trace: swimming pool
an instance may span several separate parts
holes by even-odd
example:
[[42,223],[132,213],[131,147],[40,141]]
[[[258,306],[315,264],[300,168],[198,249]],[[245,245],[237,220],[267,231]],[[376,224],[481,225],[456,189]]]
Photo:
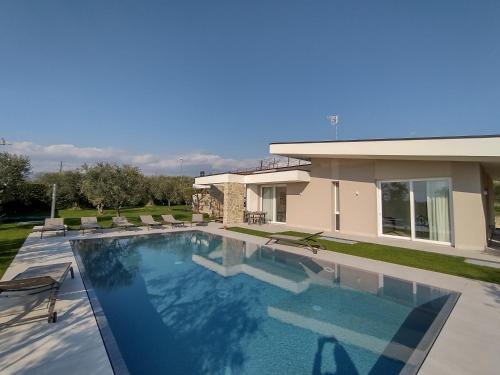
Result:
[[323,261],[200,231],[193,231],[73,241],[72,245],[115,373],[148,374],[308,374],[381,374],[416,373],[458,298],[458,293],[351,267]]

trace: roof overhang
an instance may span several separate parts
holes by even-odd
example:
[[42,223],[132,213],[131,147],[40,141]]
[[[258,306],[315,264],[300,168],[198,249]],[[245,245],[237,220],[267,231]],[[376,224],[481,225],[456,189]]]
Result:
[[429,138],[411,139],[399,139],[351,141],[306,142],[288,143],[270,143],[270,153],[285,156],[306,160],[310,160],[314,158],[347,158],[370,159],[429,160],[472,161],[494,163],[500,163],[500,135],[494,136],[472,137]]
[[306,170],[296,170],[292,170],[273,172],[249,174],[247,175],[234,174],[230,173],[208,176],[199,177],[195,178],[195,185],[210,185],[228,183],[255,184],[276,184],[281,183],[304,182],[310,182],[310,173]]

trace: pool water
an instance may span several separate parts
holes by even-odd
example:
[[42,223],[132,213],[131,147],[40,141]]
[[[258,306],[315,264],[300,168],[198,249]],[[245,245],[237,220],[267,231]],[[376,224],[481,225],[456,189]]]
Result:
[[456,293],[371,272],[300,256],[241,241],[197,231],[186,231],[167,234],[73,241],[73,247],[115,372],[137,374],[288,374],[396,374],[402,371],[416,372],[458,297]]

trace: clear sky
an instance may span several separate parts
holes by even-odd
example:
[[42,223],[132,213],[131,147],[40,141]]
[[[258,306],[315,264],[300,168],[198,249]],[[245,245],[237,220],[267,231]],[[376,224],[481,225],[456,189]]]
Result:
[[398,137],[500,133],[500,2],[496,0],[358,0],[225,0],[131,1],[125,0],[45,1],[1,0],[0,5],[0,136],[14,142],[13,151],[31,154],[35,167],[51,169],[60,158],[69,164],[102,158],[137,163],[152,172],[173,171],[183,156],[187,171],[194,173],[200,168],[231,169],[267,155],[269,141],[333,139],[334,133],[325,116],[337,112],[341,117],[340,138]]

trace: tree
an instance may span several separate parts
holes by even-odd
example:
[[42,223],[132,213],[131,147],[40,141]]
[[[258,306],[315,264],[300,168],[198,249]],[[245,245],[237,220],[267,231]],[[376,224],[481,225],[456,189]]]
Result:
[[190,205],[192,202],[193,188],[194,178],[185,176],[177,176],[173,177],[174,185],[173,198],[176,203]]
[[175,189],[175,183],[172,177],[166,176],[160,175],[162,176],[151,176],[147,178],[148,182],[148,187],[150,196],[153,200],[162,204],[166,203],[170,206],[175,197],[174,193]]
[[57,199],[56,204],[58,208],[79,208],[81,204],[87,203],[82,191],[82,184],[83,176],[80,170],[76,169],[77,170],[72,170],[61,173],[42,173],[37,176],[36,182],[40,183],[46,186],[46,192],[49,202],[52,194],[52,188],[53,184],[57,184]]
[[20,156],[3,152],[0,155],[0,207],[4,206],[7,203],[13,201],[22,199],[24,190],[26,186],[26,179],[31,171],[31,167],[29,158],[25,156]]
[[84,175],[82,183],[82,191],[88,200],[96,207],[99,214],[102,214],[104,207],[109,206],[116,210],[118,216],[120,216],[120,210],[127,205],[135,205],[141,202],[145,198],[147,191],[144,177],[139,168],[128,165],[120,166],[115,164],[99,162],[94,166],[83,166]]

